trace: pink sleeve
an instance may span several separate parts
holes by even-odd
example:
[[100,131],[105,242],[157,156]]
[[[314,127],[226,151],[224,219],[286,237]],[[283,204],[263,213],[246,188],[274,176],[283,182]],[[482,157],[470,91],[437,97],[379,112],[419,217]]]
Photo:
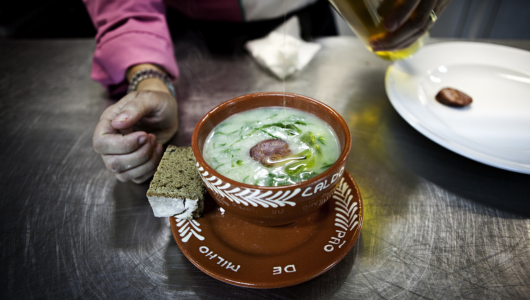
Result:
[[156,64],[164,68],[172,79],[176,79],[179,73],[174,54],[173,46],[165,18],[165,7],[162,0],[117,0],[113,1],[105,0],[83,0],[97,30],[96,41],[96,48],[93,59],[91,75],[92,79],[104,85],[110,94],[125,92],[127,84],[125,78],[126,70],[131,66],[141,63],[149,63]]

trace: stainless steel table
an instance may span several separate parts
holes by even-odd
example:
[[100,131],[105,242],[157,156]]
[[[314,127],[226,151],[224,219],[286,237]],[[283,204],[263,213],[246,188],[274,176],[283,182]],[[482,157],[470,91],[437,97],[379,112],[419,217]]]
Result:
[[[360,239],[344,260],[324,275],[300,285],[282,289],[258,290],[234,287],[211,278],[194,267],[182,254],[173,239],[166,219],[155,219],[145,196],[148,186],[119,182],[106,170],[99,156],[92,150],[91,136],[100,114],[110,103],[102,87],[90,80],[89,74],[94,42],[89,40],[0,41],[0,221],[0,299],[7,299],[209,299],[216,298],[239,299],[401,299],[416,298],[439,299],[514,299],[530,297],[530,176],[505,171],[477,163],[447,150],[424,137],[405,122],[390,105],[384,90],[384,74],[389,64],[370,54],[354,38],[331,38],[319,41],[325,46],[306,69],[284,83],[265,72],[248,56],[212,56],[199,44],[189,41],[178,42],[176,52],[182,75],[177,85],[180,110],[181,130],[171,143],[178,145],[189,144],[194,125],[213,106],[241,94],[262,91],[285,91],[303,94],[321,100],[340,112],[350,126],[353,143],[348,169],[360,187],[365,203],[365,219]],[[496,42],[530,50],[530,41]]]

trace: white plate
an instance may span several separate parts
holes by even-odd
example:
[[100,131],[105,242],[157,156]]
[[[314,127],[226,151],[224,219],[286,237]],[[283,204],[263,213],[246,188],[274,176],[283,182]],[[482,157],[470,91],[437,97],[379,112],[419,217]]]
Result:
[[[488,165],[521,173],[530,174],[530,52],[509,47],[482,43],[462,42],[452,42],[426,46],[411,58],[394,63],[386,72],[386,91],[391,103],[400,115],[417,130],[435,142],[459,154]],[[473,104],[464,108],[455,108],[442,105],[435,100],[435,94],[444,87],[453,87],[473,97]]]

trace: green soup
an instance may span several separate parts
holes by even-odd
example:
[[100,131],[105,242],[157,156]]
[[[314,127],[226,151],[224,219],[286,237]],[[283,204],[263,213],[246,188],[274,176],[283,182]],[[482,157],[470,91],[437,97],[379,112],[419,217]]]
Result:
[[[336,135],[330,126],[316,116],[296,109],[280,107],[270,107],[251,110],[233,115],[218,125],[207,137],[202,154],[206,162],[219,173],[233,180],[253,185],[264,186],[277,186],[293,184],[315,177],[323,172],[336,162],[340,154],[340,146]],[[275,159],[273,165],[265,165],[251,156],[250,149],[262,141],[277,139],[284,141],[289,146],[290,154],[284,157]]]

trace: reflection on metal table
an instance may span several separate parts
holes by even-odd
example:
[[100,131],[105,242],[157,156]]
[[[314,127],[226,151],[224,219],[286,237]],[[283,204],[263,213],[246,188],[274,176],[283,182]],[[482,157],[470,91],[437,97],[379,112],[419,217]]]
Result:
[[[146,198],[147,184],[120,183],[105,168],[100,158],[92,149],[92,133],[102,111],[111,103],[102,87],[90,80],[89,73],[94,44],[92,40],[0,41],[0,48],[1,208],[1,299],[23,299],[28,298],[193,299],[220,298],[239,299],[338,299],[471,298],[475,299],[524,298],[530,295],[530,199],[528,192],[529,176],[490,167],[455,154],[426,138],[405,122],[392,107],[385,93],[384,78],[388,63],[370,54],[357,39],[341,37],[319,40],[324,47],[304,70],[283,83],[261,69],[248,55],[226,57],[210,55],[201,45],[186,41],[176,43],[176,54],[182,75],[176,85],[181,129],[171,144],[188,145],[195,125],[206,112],[219,103],[243,94],[262,91],[284,91],[302,94],[323,101],[339,112],[349,125],[353,143],[347,169],[359,186],[364,200],[364,224],[359,240],[340,263],[322,276],[293,287],[265,290],[239,288],[216,280],[201,272],[183,256],[172,236],[167,220],[154,217]],[[530,41],[495,41],[501,44],[530,50]]]

